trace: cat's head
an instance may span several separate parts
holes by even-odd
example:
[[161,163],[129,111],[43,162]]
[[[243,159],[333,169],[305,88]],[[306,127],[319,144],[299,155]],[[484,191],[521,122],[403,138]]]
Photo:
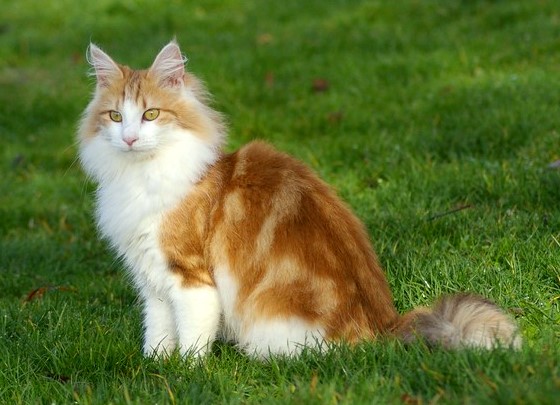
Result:
[[[87,160],[89,154],[97,155],[97,159],[102,158],[117,159],[128,162],[140,161],[156,157],[166,150],[182,147],[187,154],[190,148],[193,155],[197,153],[198,146],[218,150],[224,138],[224,126],[220,115],[208,106],[206,91],[199,81],[191,74],[185,71],[185,60],[177,43],[173,40],[159,52],[150,68],[146,70],[135,70],[115,62],[109,55],[92,43],[88,49],[88,60],[93,68],[93,74],[96,79],[96,87],[93,98],[84,113],[79,130],[78,137],[82,161]],[[88,169],[87,161],[84,165]]]

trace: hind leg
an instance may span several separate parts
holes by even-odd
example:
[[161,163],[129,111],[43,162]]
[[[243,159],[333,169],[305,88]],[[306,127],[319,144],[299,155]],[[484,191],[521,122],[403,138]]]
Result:
[[275,354],[292,355],[297,355],[304,346],[311,347],[320,347],[325,337],[324,328],[306,321],[300,317],[294,315],[290,316],[278,315],[277,311],[272,311],[273,316],[265,317],[261,315],[269,299],[258,301],[251,299],[243,301],[243,305],[239,307],[239,290],[238,281],[232,274],[227,266],[217,266],[214,271],[215,281],[219,292],[223,310],[225,329],[228,333],[227,338],[236,342],[240,348],[248,354],[263,359]]
[[320,348],[324,340],[324,329],[312,325],[297,317],[290,317],[256,321],[242,328],[238,341],[239,345],[247,354],[255,356],[262,359],[268,358],[272,355],[283,355],[294,356],[300,353],[304,347]]

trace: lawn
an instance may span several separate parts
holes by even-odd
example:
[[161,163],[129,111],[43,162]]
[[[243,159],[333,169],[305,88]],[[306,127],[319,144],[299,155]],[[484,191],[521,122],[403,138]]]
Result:
[[[549,165],[560,158],[560,12],[557,1],[417,0],[198,1],[99,0],[94,2],[3,0],[0,23],[0,403],[178,403],[308,403],[313,404],[556,403],[560,395],[560,170]],[[92,218],[94,185],[87,180],[76,160],[75,127],[93,89],[84,55],[90,39],[120,61],[135,67],[147,67],[160,48],[175,35],[189,59],[188,68],[204,80],[215,97],[215,107],[227,115],[230,128],[230,151],[253,139],[264,139],[305,161],[336,189],[365,223],[388,276],[400,312],[429,303],[444,292],[473,291],[491,298],[517,318],[525,341],[522,351],[446,351],[383,341],[335,347],[323,354],[306,351],[298,359],[253,360],[220,342],[202,364],[176,356],[166,361],[142,358],[138,303],[120,262],[98,236]]]

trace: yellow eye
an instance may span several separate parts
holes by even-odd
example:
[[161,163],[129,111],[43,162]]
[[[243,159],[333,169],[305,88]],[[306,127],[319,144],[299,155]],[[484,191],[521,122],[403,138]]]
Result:
[[160,112],[159,109],[150,109],[146,111],[145,111],[143,115],[143,119],[147,121],[152,121],[156,119],[159,115]]
[[109,115],[111,120],[115,122],[122,122],[122,114],[117,111],[109,111]]

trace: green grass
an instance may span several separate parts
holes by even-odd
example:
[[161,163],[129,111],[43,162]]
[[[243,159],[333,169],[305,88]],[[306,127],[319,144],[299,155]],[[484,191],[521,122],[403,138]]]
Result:
[[[555,403],[560,395],[560,172],[546,166],[560,157],[560,14],[555,0],[525,1],[416,1],[249,1],[233,0],[197,2],[101,0],[94,2],[20,0],[2,3],[0,18],[0,336],[0,403],[407,403]],[[144,359],[140,353],[141,333],[136,299],[119,262],[98,238],[92,220],[92,184],[88,183],[75,160],[74,130],[93,88],[86,74],[85,49],[91,38],[118,60],[137,67],[148,66],[159,49],[175,34],[189,58],[189,68],[207,82],[218,108],[230,118],[230,149],[256,138],[265,139],[308,163],[340,192],[366,224],[392,286],[399,311],[432,302],[439,294],[460,291],[480,292],[516,314],[526,344],[521,352],[447,352],[389,342],[369,342],[355,348],[337,347],[324,354],[305,352],[300,358],[262,363],[247,358],[226,344],[218,344],[203,364],[173,358],[167,361]],[[327,91],[313,91],[315,79],[326,80]]]

